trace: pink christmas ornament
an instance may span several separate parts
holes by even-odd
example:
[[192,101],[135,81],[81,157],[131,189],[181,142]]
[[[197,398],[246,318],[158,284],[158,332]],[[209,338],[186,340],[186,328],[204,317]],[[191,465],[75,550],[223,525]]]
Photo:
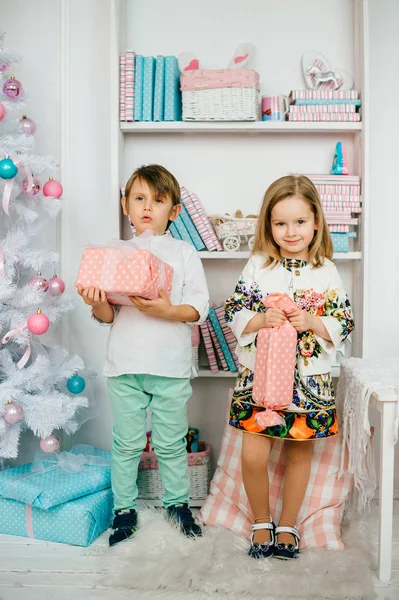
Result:
[[51,296],[61,296],[63,293],[65,289],[65,285],[64,281],[60,278],[56,276],[54,276],[49,280],[48,285],[48,291]]
[[40,447],[43,452],[48,453],[52,453],[57,452],[60,448],[60,444],[59,439],[54,435],[52,434],[46,438],[42,438],[40,441]]
[[43,189],[43,193],[46,197],[59,198],[60,198],[63,192],[63,188],[60,182],[57,181],[49,177],[49,181],[44,184]]
[[40,193],[41,189],[41,184],[40,180],[33,176],[33,180],[32,185],[30,191],[28,188],[28,180],[26,177],[23,181],[21,185],[21,189],[25,196],[30,197],[34,197],[38,195]]
[[22,406],[16,403],[11,400],[9,400],[5,408],[3,415],[3,419],[7,424],[12,425],[16,424],[22,420],[24,416],[24,412]]
[[27,327],[31,333],[37,335],[41,335],[45,333],[48,329],[50,324],[49,320],[46,315],[42,314],[40,309],[38,309],[37,313],[31,314],[27,321]]
[[27,115],[23,115],[22,120],[21,118],[20,123],[21,131],[24,133],[28,135],[33,135],[36,131],[36,125],[34,121],[26,116]]
[[18,98],[22,95],[23,91],[23,87],[20,81],[16,79],[13,74],[3,85],[3,93],[10,99],[14,99]]
[[5,117],[6,111],[6,110],[3,104],[0,104],[0,122]]
[[29,279],[29,285],[34,288],[38,291],[41,290],[45,292],[48,290],[49,284],[46,278],[44,277],[43,277],[39,272],[38,275],[33,277]]

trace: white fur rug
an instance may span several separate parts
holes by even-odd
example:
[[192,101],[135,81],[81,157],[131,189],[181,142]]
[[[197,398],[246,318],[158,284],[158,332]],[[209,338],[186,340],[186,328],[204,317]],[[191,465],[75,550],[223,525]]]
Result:
[[345,551],[318,549],[303,551],[298,559],[288,562],[273,559],[255,560],[247,556],[248,541],[227,530],[218,528],[204,528],[204,536],[195,540],[185,538],[177,529],[165,521],[161,513],[153,509],[140,510],[139,522],[140,528],[134,538],[105,551],[105,555],[100,559],[106,572],[107,587],[130,589],[134,598],[189,600],[207,600],[211,598],[236,599],[240,598],[276,600],[372,600],[374,596],[369,556],[365,543],[362,528],[353,526],[344,532]]

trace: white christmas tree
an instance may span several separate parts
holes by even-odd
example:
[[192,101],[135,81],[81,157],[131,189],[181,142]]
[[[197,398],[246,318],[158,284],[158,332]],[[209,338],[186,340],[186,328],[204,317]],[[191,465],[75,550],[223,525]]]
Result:
[[0,318],[0,458],[17,458],[21,431],[29,428],[40,440],[40,448],[46,452],[56,452],[59,448],[59,440],[55,434],[59,429],[72,434],[78,427],[77,412],[88,405],[88,399],[80,394],[85,386],[85,380],[77,373],[84,368],[83,360],[76,356],[71,357],[65,349],[61,348],[58,341],[57,325],[64,313],[74,308],[71,300],[64,292],[65,284],[57,275],[58,255],[49,248],[49,233],[54,231],[54,221],[61,207],[62,185],[57,181],[50,179],[43,185],[44,178],[55,171],[58,165],[52,158],[35,154],[35,123],[30,119],[21,117],[26,98],[22,83],[12,75],[12,68],[19,58],[3,48],[5,34],[0,29],[0,203]]

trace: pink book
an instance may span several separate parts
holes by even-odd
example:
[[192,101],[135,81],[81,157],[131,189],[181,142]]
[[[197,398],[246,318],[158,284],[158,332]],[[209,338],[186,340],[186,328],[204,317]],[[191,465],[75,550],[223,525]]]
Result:
[[328,228],[331,233],[344,233],[349,232],[349,225],[339,224],[333,224],[335,225],[330,224],[329,223]]
[[212,324],[208,319],[208,322],[207,322],[212,341],[214,346],[216,350],[217,356],[219,359],[223,370],[228,371],[229,369],[228,365],[225,358],[221,347],[219,341],[217,337],[214,329]]
[[204,323],[200,324],[200,328],[201,332],[204,342],[205,348],[208,358],[210,369],[213,373],[219,370],[218,368],[216,356],[213,347],[207,322]]
[[120,100],[119,104],[120,108],[120,121],[125,121],[125,91],[126,77],[125,73],[126,65],[126,58],[124,54],[120,56],[120,97],[119,95]]
[[305,122],[315,122],[313,121],[322,122],[360,122],[360,113],[343,113],[336,112],[332,113],[288,113],[288,121]]
[[214,309],[222,330],[224,336],[231,352],[238,369],[239,363],[238,358],[236,354],[235,355],[235,350],[237,345],[237,341],[232,331],[225,321],[225,312],[223,306],[219,306]]
[[190,192],[185,188],[181,188],[181,199],[193,221],[204,243],[209,251],[222,251],[222,247],[215,233],[212,225],[207,216],[198,197],[194,193]]

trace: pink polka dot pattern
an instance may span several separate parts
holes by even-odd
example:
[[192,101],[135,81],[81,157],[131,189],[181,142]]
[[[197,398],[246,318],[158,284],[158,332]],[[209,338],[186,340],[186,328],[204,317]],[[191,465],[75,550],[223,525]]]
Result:
[[[292,402],[297,339],[297,332],[288,321],[279,327],[261,329],[258,334],[254,373],[253,398],[257,404],[264,406],[269,409],[280,410],[288,407]],[[271,294],[264,299],[264,304],[269,307],[279,307],[287,314],[297,310],[297,305],[289,296],[281,294]]]
[[84,250],[75,286],[85,288],[93,286],[105,291],[109,301],[115,304],[121,304],[132,305],[127,296],[132,295],[152,300],[159,297],[159,288],[163,288],[169,297],[172,289],[173,268],[159,259],[153,254],[146,250],[97,247],[91,247]]

